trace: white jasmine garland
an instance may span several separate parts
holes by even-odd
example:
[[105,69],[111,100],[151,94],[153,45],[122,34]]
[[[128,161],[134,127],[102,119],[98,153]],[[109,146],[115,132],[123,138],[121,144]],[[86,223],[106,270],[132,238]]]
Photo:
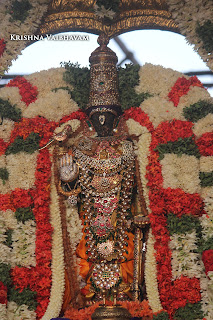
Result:
[[[135,87],[135,91],[138,93],[142,93],[147,92],[151,94],[152,95],[159,95],[159,96],[164,98],[168,96],[168,94],[175,83],[179,77],[183,76],[183,74],[179,72],[173,70],[169,68],[165,68],[159,65],[154,65],[147,63],[139,69],[139,85]],[[190,77],[186,77],[187,79]]]
[[17,228],[13,230],[12,237],[12,241],[11,260],[10,262],[13,267],[17,265],[24,266],[22,267],[36,266],[35,248],[36,232],[36,224],[34,220],[28,220],[23,223],[18,221]]
[[130,119],[126,121],[126,123],[128,128],[129,134],[135,134],[139,136],[139,138],[138,142],[134,140],[135,150],[135,154],[137,157],[139,164],[140,174],[140,178],[142,183],[144,199],[145,199],[146,205],[148,212],[150,212],[149,203],[149,190],[147,187],[148,180],[146,178],[146,168],[148,164],[149,146],[150,148],[151,140],[151,134],[146,127],[140,125],[139,123],[132,119]]
[[57,88],[63,87],[67,87],[71,90],[73,90],[73,87],[68,83],[63,80],[63,76],[65,71],[65,68],[61,67],[59,68],[52,68],[38,72],[36,72],[30,75],[25,76],[26,80],[30,82],[32,85],[37,87],[38,91],[38,98],[40,98],[44,96],[46,96],[47,92],[51,92],[53,90]]
[[184,120],[184,117],[178,108],[174,106],[173,102],[169,101],[166,99],[158,96],[154,96],[147,99],[143,101],[140,107],[146,114],[148,114],[150,120],[155,128],[162,122],[171,120],[176,119],[180,120]]
[[14,302],[8,302],[7,309],[7,320],[36,320],[36,314],[34,310],[29,310],[28,306],[24,304],[19,306]]
[[211,271],[212,272],[208,272],[208,276],[204,275],[200,280],[201,294],[201,300],[202,310],[204,313],[205,319],[208,320],[212,320],[213,318],[213,272]]
[[203,172],[209,172],[213,171],[213,156],[201,156],[200,159],[200,171]]
[[196,230],[194,230],[190,233],[184,234],[174,234],[170,237],[170,241],[169,245],[172,252],[172,271],[173,281],[183,275],[190,278],[196,277],[197,278],[201,278],[204,269],[203,264],[201,260],[200,254],[196,253],[197,249],[198,249],[196,244],[197,240]]
[[14,124],[15,122],[9,119],[7,119],[5,118],[0,126],[0,138],[4,140],[5,142],[9,142],[11,133],[14,127]]
[[36,116],[38,115],[44,117],[50,121],[59,121],[63,116],[68,115],[73,112],[78,110],[79,109],[77,103],[73,100],[71,99],[69,94],[67,90],[59,89],[58,91],[54,92],[50,91],[50,92],[47,91],[45,96],[38,98],[35,102],[31,103],[23,113],[23,117],[31,118]]
[[67,227],[70,239],[70,243],[73,250],[75,252],[78,245],[83,235],[82,230],[82,222],[80,218],[79,217],[77,204],[76,206],[72,206],[66,205],[66,217]]
[[162,167],[163,185],[164,188],[174,188],[172,189],[180,188],[186,192],[191,194],[195,193],[200,192],[199,167],[199,160],[194,156],[187,155],[183,154],[181,157],[172,153],[168,153],[170,154],[165,154],[164,158],[160,162]]
[[38,153],[37,151],[32,154],[29,154],[24,152],[20,152],[17,154],[11,154],[6,156],[6,167],[8,171],[9,175],[8,184],[9,182],[10,190],[14,190],[16,188],[20,188],[28,190],[29,189],[33,187],[35,183],[35,176],[37,161],[37,157]]
[[54,172],[52,167],[51,191],[50,214],[50,220],[53,227],[52,244],[52,267],[51,265],[52,273],[52,285],[50,295],[50,301],[47,308],[45,313],[41,320],[48,320],[54,317],[58,317],[62,306],[65,287],[65,278],[64,271],[65,273],[64,256],[64,250],[63,245],[62,230],[60,213],[59,200],[58,195],[55,184]]
[[8,100],[12,105],[16,107],[22,111],[24,111],[25,110],[27,106],[26,105],[23,101],[21,101],[22,98],[19,92],[19,88],[17,87],[4,87],[0,89],[0,98],[6,100]]
[[153,311],[153,312],[157,312],[163,309],[160,301],[160,297],[158,289],[157,272],[157,268],[155,256],[156,253],[154,247],[155,239],[153,234],[151,228],[150,229],[147,244],[146,258],[145,263],[145,279],[147,295],[149,303],[150,306]]
[[197,138],[201,137],[204,133],[208,132],[212,132],[213,130],[213,114],[208,114],[203,118],[197,121],[194,125],[192,129],[194,134],[195,134]]
[[194,86],[190,86],[189,90],[186,95],[181,96],[179,101],[177,109],[179,109],[181,112],[182,114],[182,110],[186,107],[190,107],[189,106],[194,104],[200,101],[201,100],[203,100],[211,102],[212,100],[211,96],[210,95],[206,89],[200,87]]
[[5,304],[0,304],[0,319],[3,320],[7,320],[7,305]]

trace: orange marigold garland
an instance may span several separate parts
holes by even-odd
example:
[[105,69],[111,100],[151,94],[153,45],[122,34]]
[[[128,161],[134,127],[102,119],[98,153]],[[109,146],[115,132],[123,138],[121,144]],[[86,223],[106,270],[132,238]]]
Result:
[[36,86],[32,86],[30,82],[27,81],[24,77],[18,76],[17,77],[10,81],[6,86],[9,87],[17,87],[19,88],[19,92],[22,97],[21,101],[26,102],[24,103],[28,106],[31,103],[36,101],[37,99],[38,91]]

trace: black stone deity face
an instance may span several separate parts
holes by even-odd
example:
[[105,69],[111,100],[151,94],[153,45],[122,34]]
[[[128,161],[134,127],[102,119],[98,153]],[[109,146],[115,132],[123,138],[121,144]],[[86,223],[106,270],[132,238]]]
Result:
[[117,117],[113,114],[110,112],[97,112],[93,114],[90,119],[92,123],[92,124],[96,131],[99,137],[105,137],[112,136],[113,134],[113,126],[114,122]]

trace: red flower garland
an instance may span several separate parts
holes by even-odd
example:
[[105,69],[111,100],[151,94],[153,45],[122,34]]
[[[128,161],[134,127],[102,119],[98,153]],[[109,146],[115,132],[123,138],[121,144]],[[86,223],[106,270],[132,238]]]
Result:
[[155,129],[154,128],[150,120],[149,121],[149,116],[143,111],[142,111],[140,107],[131,107],[130,109],[126,110],[125,109],[124,115],[124,119],[129,120],[127,119],[132,119],[140,123],[141,126],[145,126],[149,131],[150,132],[151,132]]
[[152,144],[152,148],[156,148],[159,144],[164,144],[169,142],[167,141],[172,141],[172,142],[176,141],[180,138],[185,139],[183,138],[194,137],[193,130],[192,132],[193,123],[189,121],[186,121],[176,120],[175,119],[170,122],[171,121],[167,121],[163,122],[158,126],[153,134]]
[[[148,180],[149,194],[151,214],[149,215],[152,231],[155,237],[155,244],[157,268],[157,277],[161,302],[164,309],[169,313],[170,319],[172,319],[175,312],[178,308],[183,307],[188,303],[195,303],[201,300],[200,291],[199,279],[183,277],[172,282],[171,251],[169,247],[170,237],[167,225],[167,215],[172,212],[179,216],[186,214],[192,214],[200,216],[204,213],[202,200],[198,194],[188,194],[180,189],[163,188],[163,180],[158,152],[154,149],[160,144],[178,140],[179,138],[194,137],[192,129],[193,123],[186,121],[174,120],[170,122],[167,121],[160,124],[155,131],[151,130],[152,136],[152,141],[150,147],[150,153],[148,158],[149,162],[147,166],[147,172],[146,177]],[[140,123],[141,111],[132,109],[130,112],[126,112],[126,119],[132,118]]]
[[36,101],[37,99],[38,91],[36,86],[32,86],[30,82],[27,81],[24,77],[18,76],[17,77],[10,81],[6,86],[7,87],[17,87],[19,88],[19,92],[22,97],[21,101],[26,102],[24,103],[28,106],[31,103]]
[[0,39],[0,57],[3,55],[6,45],[5,41],[3,40],[5,39]]
[[205,267],[205,271],[207,275],[209,271],[213,271],[213,250],[211,249],[207,250],[205,250],[202,254],[202,259]]
[[187,94],[191,86],[195,86],[199,87],[204,88],[202,84],[198,79],[196,76],[194,76],[187,80],[185,77],[182,77],[178,78],[178,79],[172,88],[168,95],[169,99],[169,101],[171,101],[173,102],[175,107],[177,107],[182,96]]
[[36,267],[30,268],[32,269],[21,267],[15,267],[11,272],[14,284],[18,289],[22,290],[28,286],[32,290],[37,292],[37,299],[38,305],[36,311],[39,320],[44,314],[48,305],[51,286],[51,261],[52,257],[51,253],[52,243],[52,228],[50,222],[49,215],[50,193],[51,164],[48,150],[45,149],[40,151],[40,153],[38,157],[36,175],[36,180],[35,184],[36,188],[32,193],[34,200],[34,207],[33,211],[35,216],[36,224]]
[[3,284],[4,283],[0,281],[0,304],[7,304],[7,287]]
[[213,156],[213,132],[206,132],[208,133],[204,133],[196,142],[197,145],[199,149],[201,155],[204,156]]

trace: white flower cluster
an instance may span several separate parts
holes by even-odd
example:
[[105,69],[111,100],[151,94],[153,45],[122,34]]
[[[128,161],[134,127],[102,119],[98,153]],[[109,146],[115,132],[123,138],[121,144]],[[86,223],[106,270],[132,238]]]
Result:
[[3,55],[0,59],[0,74],[3,74],[8,68],[11,64],[11,61],[17,58],[17,57],[26,46],[27,42],[25,41],[14,41],[10,40],[10,34],[19,34],[26,35],[32,34],[38,29],[41,20],[48,7],[49,0],[29,0],[32,7],[29,11],[29,14],[26,19],[23,23],[19,20],[15,21],[11,21],[11,15],[9,11],[13,1],[11,0],[1,2],[0,15],[0,39],[4,39],[6,43],[6,48]]
[[175,234],[170,237],[170,241],[169,245],[172,250],[172,272],[173,280],[178,278],[182,275],[190,278],[195,277],[200,278],[203,274],[203,264],[200,258],[200,254],[196,253],[197,249],[197,243],[196,245],[197,237],[196,232],[194,229],[191,233],[183,234]]
[[194,156],[184,154],[181,156],[172,153],[164,154],[164,158],[160,162],[162,167],[163,185],[164,188],[174,188],[172,189],[180,188],[186,192],[191,194],[195,193],[200,192],[199,166],[199,160]]
[[179,27],[182,34],[185,35],[189,43],[194,44],[196,49],[202,58],[208,65],[211,70],[213,69],[213,53],[209,53],[204,49],[204,45],[202,41],[198,36],[196,32],[196,28],[198,23],[202,26],[208,20],[212,21],[213,11],[213,7],[211,1],[195,0],[194,1],[188,0],[183,1],[177,0],[168,0],[167,3],[171,12],[173,17],[178,24]]
[[65,278],[64,271],[65,273],[64,258],[64,253],[62,231],[61,219],[60,214],[59,199],[55,183],[53,168],[52,168],[51,191],[50,214],[50,218],[51,224],[53,228],[52,243],[52,263],[51,267],[52,271],[52,283],[50,295],[50,301],[47,308],[45,313],[41,320],[48,320],[59,315],[63,301],[63,297],[65,288]]
[[66,211],[67,227],[69,234],[71,246],[74,253],[76,250],[77,246],[79,243],[83,235],[82,230],[82,222],[79,216],[78,211],[78,207],[76,206],[71,206],[67,205]]
[[126,122],[128,129],[130,135],[134,134],[139,137],[138,141],[134,140],[135,152],[135,156],[136,154],[139,163],[140,173],[140,178],[142,183],[144,199],[145,199],[147,210],[150,211],[149,204],[149,190],[147,186],[148,181],[145,176],[147,172],[146,169],[148,162],[149,149],[151,141],[151,134],[146,127],[140,125],[139,123],[132,119],[130,119]]
[[9,320],[36,320],[36,315],[35,311],[31,310],[29,310],[28,306],[24,304],[22,305],[18,305],[14,302],[8,302],[7,309],[7,315],[6,319]]
[[50,121],[59,121],[63,116],[68,115],[73,112],[79,110],[77,103],[73,100],[71,98],[67,90],[59,89],[63,87],[67,87],[71,90],[73,89],[72,86],[68,85],[63,79],[64,68],[53,68],[46,71],[42,71],[25,77],[32,85],[38,87],[38,96],[36,101],[32,103],[27,107],[25,105],[25,109],[23,113],[23,117],[31,118],[39,115],[40,116],[44,117]]
[[[9,263],[13,267],[17,265],[24,266],[24,267],[35,266],[36,262],[35,257],[35,239],[36,225],[33,220],[26,221],[25,223],[19,222],[18,223],[16,219],[12,210],[8,210],[5,212],[0,212],[0,261],[3,263]],[[12,243],[10,248],[4,243],[6,239],[6,233],[8,230],[12,230]]]
[[160,297],[158,289],[157,273],[157,269],[156,258],[155,260],[156,253],[154,247],[155,239],[151,229],[150,228],[147,244],[146,258],[145,265],[145,280],[146,286],[147,296],[149,303],[150,306],[153,311],[153,312],[157,312],[163,309],[160,301]]

